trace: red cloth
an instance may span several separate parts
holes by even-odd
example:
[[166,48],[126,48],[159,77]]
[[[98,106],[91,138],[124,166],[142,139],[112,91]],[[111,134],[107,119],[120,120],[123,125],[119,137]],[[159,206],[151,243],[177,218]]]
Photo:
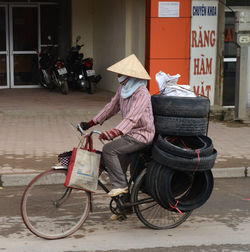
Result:
[[89,126],[91,127],[97,124],[92,120],[88,122]]
[[120,135],[120,132],[118,130],[114,129],[110,131],[104,131],[99,137],[99,139],[107,140],[111,140]]

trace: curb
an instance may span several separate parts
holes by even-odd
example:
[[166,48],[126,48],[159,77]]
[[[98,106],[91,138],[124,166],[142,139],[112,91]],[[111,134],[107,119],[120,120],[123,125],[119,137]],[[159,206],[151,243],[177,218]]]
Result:
[[[33,178],[40,174],[41,172],[40,173],[24,174],[8,174],[0,176],[0,180],[1,184],[2,187],[15,186],[27,186]],[[64,176],[60,177],[60,176],[55,179],[55,177],[45,178],[47,179],[43,182],[46,184],[62,184],[65,182],[65,178]]]
[[242,177],[246,177],[250,176],[248,169],[250,172],[250,167],[247,168],[243,167],[237,167],[233,168],[218,168],[212,169],[212,171],[214,178],[233,178]]
[[[31,174],[0,174],[0,186],[4,187],[13,186],[26,186],[33,178],[39,174],[40,173],[33,173]],[[236,167],[234,168],[218,168],[212,169],[212,171],[214,178],[233,178],[246,177],[250,177],[250,167],[247,168],[243,167]],[[55,181],[51,181],[50,183],[48,180],[48,184],[51,183],[55,183]]]
[[28,185],[28,184],[35,176],[39,174],[40,173],[34,173],[30,174],[6,174],[0,175],[0,184],[2,187],[15,186],[24,186]]

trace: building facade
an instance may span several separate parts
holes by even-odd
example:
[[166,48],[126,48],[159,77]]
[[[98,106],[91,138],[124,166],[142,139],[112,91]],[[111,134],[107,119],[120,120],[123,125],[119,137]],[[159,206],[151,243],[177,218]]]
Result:
[[[94,69],[104,77],[99,84],[100,88],[112,91],[117,90],[116,77],[111,73],[107,72],[106,68],[121,59],[133,53],[144,63],[152,79],[149,83],[148,88],[152,94],[159,92],[155,77],[156,72],[163,71],[172,75],[180,74],[179,84],[188,84],[195,93],[209,97],[212,107],[221,111],[228,108],[236,111],[235,118],[242,119],[239,115],[240,108],[245,105],[247,115],[250,105],[250,56],[239,67],[241,60],[240,51],[241,45],[246,55],[250,55],[249,45],[247,41],[248,31],[243,29],[239,32],[245,36],[245,44],[238,43],[239,36],[235,32],[239,26],[236,17],[240,17],[242,22],[249,23],[248,19],[243,20],[242,17],[250,11],[250,2],[246,0],[173,0],[164,1],[160,0],[70,0],[48,0],[44,1],[26,0],[14,1],[0,1],[0,88],[30,88],[38,87],[38,55],[44,46],[51,43],[58,45],[55,50],[64,59],[68,50],[76,41],[76,36],[81,35],[82,51],[85,57],[94,57]],[[244,74],[242,69],[243,65],[247,66]],[[50,35],[52,40],[47,40]],[[244,86],[240,85],[245,81]]]

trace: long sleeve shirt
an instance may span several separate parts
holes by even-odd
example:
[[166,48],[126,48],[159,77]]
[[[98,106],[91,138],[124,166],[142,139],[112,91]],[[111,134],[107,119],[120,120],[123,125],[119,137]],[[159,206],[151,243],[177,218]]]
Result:
[[120,111],[122,116],[122,121],[114,128],[120,131],[124,135],[128,135],[140,142],[147,143],[152,142],[155,132],[154,119],[152,110],[151,97],[146,87],[145,86],[141,86],[129,97],[125,99],[121,98],[121,92],[122,84],[118,89],[115,95],[111,100],[93,119],[93,122],[101,124],[108,119]]

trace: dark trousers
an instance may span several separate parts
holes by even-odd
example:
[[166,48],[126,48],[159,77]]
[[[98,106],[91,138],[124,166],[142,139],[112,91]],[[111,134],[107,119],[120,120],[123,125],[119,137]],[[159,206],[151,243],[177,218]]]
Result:
[[102,161],[108,172],[111,184],[112,184],[112,189],[117,188],[122,188],[127,187],[126,171],[127,171],[128,166],[132,161],[134,157],[135,159],[136,152],[148,146],[147,144],[140,142],[133,138],[126,135],[118,139],[112,141],[108,143],[103,146],[102,155]]

